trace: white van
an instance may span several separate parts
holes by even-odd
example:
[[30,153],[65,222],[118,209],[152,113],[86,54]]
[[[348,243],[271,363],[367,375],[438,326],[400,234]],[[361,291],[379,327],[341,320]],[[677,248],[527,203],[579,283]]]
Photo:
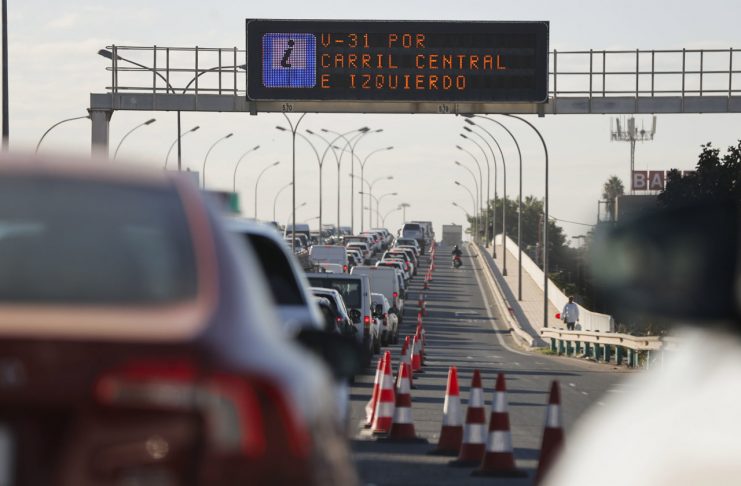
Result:
[[346,248],[338,245],[313,245],[309,251],[309,258],[311,262],[315,264],[328,263],[338,264],[342,266],[343,271],[347,272],[348,268],[348,260]]
[[356,266],[351,271],[351,275],[367,275],[373,292],[382,294],[387,298],[392,308],[392,312],[398,315],[400,322],[403,312],[404,302],[402,298],[396,269],[391,267]]

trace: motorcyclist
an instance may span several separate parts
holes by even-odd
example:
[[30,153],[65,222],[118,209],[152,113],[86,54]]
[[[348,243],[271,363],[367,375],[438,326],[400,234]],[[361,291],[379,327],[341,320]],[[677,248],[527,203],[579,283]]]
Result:
[[461,258],[462,252],[459,248],[458,245],[455,245],[452,251],[452,263],[454,267],[460,267],[462,264]]

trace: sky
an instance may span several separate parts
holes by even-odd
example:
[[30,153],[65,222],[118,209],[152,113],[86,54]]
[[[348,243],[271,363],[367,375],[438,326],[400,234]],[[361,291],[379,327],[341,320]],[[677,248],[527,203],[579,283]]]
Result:
[[[675,1],[498,1],[378,0],[370,2],[311,1],[256,2],[252,1],[147,1],[71,0],[65,1],[9,0],[10,142],[13,151],[33,151],[43,132],[61,119],[85,115],[90,93],[103,93],[110,83],[109,62],[95,53],[107,45],[245,48],[245,18],[285,18],[407,20],[549,20],[551,50],[741,48],[741,31],[737,27],[741,6],[737,0]],[[441,224],[464,223],[465,215],[452,201],[471,211],[473,203],[467,192],[454,184],[455,179],[473,188],[472,176],[453,164],[456,159],[476,170],[470,157],[455,149],[464,119],[451,115],[419,115],[308,114],[300,127],[317,131],[322,128],[340,131],[365,126],[384,131],[367,136],[357,147],[361,157],[378,148],[391,146],[395,149],[374,154],[365,167],[367,181],[393,176],[374,185],[374,194],[397,193],[380,201],[382,215],[403,203],[408,203],[407,220],[432,220],[439,234]],[[197,125],[202,128],[183,139],[184,161],[193,171],[200,169],[209,146],[229,132],[235,135],[215,146],[208,157],[207,184],[211,189],[230,190],[236,181],[244,215],[254,215],[254,182],[259,171],[277,161],[281,163],[265,172],[257,193],[257,216],[272,221],[274,204],[278,221],[286,222],[291,212],[290,191],[277,192],[291,180],[291,136],[274,128],[286,122],[281,114],[213,113],[182,113],[183,131]],[[543,118],[527,117],[544,135],[550,154],[550,214],[557,218],[577,223],[560,223],[570,237],[583,234],[595,223],[602,185],[613,174],[629,186],[629,143],[610,142],[610,115],[549,115]],[[636,147],[636,169],[693,169],[701,144],[708,142],[723,149],[741,139],[741,117],[737,114],[678,114],[658,116],[656,138]],[[168,148],[177,136],[175,112],[115,112],[110,125],[111,155],[125,132],[153,116],[158,121],[133,132],[121,146],[115,163],[162,167]],[[300,140],[297,150],[297,205],[297,222],[318,216],[318,168],[312,149]],[[509,126],[523,149],[523,195],[544,196],[544,159],[539,140],[524,125],[501,120]],[[44,140],[39,153],[90,156],[90,121],[78,120],[58,126]],[[337,165],[328,158],[323,169],[323,221],[337,222]],[[516,197],[518,183],[516,150],[503,134],[498,134],[507,169],[507,197]],[[349,183],[347,157],[340,174],[342,225],[349,224]],[[385,225],[394,232],[403,223],[401,211],[389,213]],[[261,148],[245,157],[234,179],[235,164],[243,153],[257,144]],[[638,116],[637,124],[650,127],[651,116]],[[360,226],[360,201],[356,199],[355,228]],[[482,163],[477,147],[466,142]],[[502,195],[501,166],[497,194]],[[741,67],[741,54],[734,58]],[[741,90],[741,79],[733,84]]]

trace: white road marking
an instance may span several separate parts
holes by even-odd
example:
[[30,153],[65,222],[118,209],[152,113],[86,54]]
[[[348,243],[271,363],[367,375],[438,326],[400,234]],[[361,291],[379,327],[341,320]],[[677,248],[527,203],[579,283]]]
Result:
[[584,391],[581,392],[581,393],[586,396],[587,394],[588,396],[588,393]]
[[576,384],[574,383],[569,383],[569,386],[574,387],[576,387]]
[[[494,319],[491,312],[491,307],[487,296],[482,285],[482,282],[478,274],[478,267],[475,267],[474,272],[473,272],[478,285],[479,290],[484,301],[487,316],[491,321],[492,330],[499,331],[495,325]],[[529,354],[514,349],[507,344],[505,342],[499,332],[495,332],[496,337],[499,342],[504,348],[513,353],[524,356],[530,356]]]

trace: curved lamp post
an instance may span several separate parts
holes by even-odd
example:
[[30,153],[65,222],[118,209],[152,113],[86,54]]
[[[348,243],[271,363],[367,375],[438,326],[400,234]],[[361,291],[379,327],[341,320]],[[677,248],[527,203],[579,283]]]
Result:
[[[377,198],[377,207],[378,211],[377,212],[377,216],[380,212],[380,203],[385,197],[390,196],[396,196],[399,194],[396,192],[389,192],[391,193],[387,193],[383,194]],[[377,218],[376,225],[377,226],[378,226],[380,221]]]
[[[489,222],[491,217],[490,212],[488,209],[490,201],[490,194],[489,190],[490,186],[490,171],[491,167],[486,152],[480,144],[470,137],[463,133],[458,134],[463,138],[471,142],[478,147],[482,154],[483,154],[487,170],[487,176],[486,180],[487,184],[486,200],[487,204],[485,205],[482,204],[479,209],[482,213],[485,207],[487,213],[483,214],[485,227],[485,244],[488,245],[488,234]],[[483,188],[481,189],[480,198],[484,198]]]
[[276,215],[276,210],[277,202],[281,193],[286,189],[292,186],[293,184],[294,183],[290,182],[289,183],[280,188],[277,192],[274,198],[273,209],[273,221],[277,222]]
[[156,121],[155,117],[150,119],[137,125],[128,131],[121,139],[114,152],[113,160],[115,160],[118,152],[122,144],[127,137],[134,131],[139,128],[143,126],[150,125]]
[[401,205],[389,211],[382,216],[382,224],[384,227],[386,226],[385,219],[391,214],[397,211],[399,211],[406,208],[405,207]]
[[[472,192],[468,187],[456,180],[454,181],[455,185],[461,187],[467,191],[471,198],[474,208],[476,207],[476,201]],[[475,232],[474,241],[478,241],[479,232],[478,223],[478,219],[474,213],[474,230]]]
[[165,163],[163,168],[166,169],[167,167],[169,156],[171,152],[174,147],[184,136],[188,134],[196,131],[200,129],[200,126],[197,125],[187,131],[182,133],[174,140],[169,149],[166,156]]
[[237,193],[236,192],[236,181],[237,171],[242,161],[246,155],[259,149],[261,145],[256,145],[256,146],[248,150],[241,155],[236,164],[235,167],[233,174],[233,192]]
[[[471,176],[473,180],[474,184],[474,188],[476,196],[476,201],[480,201],[478,189],[477,180],[473,171],[469,168],[458,161],[454,161],[454,164],[466,170]],[[474,214],[473,212],[475,218],[480,218],[482,209],[479,204],[478,209],[475,203],[474,208]]]
[[91,115],[85,115],[87,116],[82,116],[69,118],[62,120],[54,124],[46,130],[39,140],[35,149],[35,154],[38,153],[39,148],[42,142],[49,132],[56,127],[64,123],[85,118],[89,119]]
[[280,161],[277,161],[267,166],[259,173],[255,183],[254,196],[254,216],[253,214],[254,219],[258,219],[257,218],[258,185],[261,178],[265,172],[271,168],[276,166],[280,164]]
[[217,140],[210,146],[205,155],[203,163],[202,178],[202,188],[206,189],[205,188],[206,184],[206,165],[208,157],[211,152],[216,145],[221,142],[233,136],[231,132]]
[[[389,146],[374,150],[367,154],[360,163],[361,173],[361,178],[364,178],[364,169],[366,164],[371,156],[379,152],[392,150],[395,147]],[[361,210],[361,233],[364,229],[364,224],[363,213]],[[361,193],[361,206],[363,206],[363,196]],[[371,215],[369,211],[369,225],[370,227]],[[369,206],[373,207],[370,202],[369,201]],[[372,194],[372,184],[370,191]]]
[[[476,117],[488,120],[498,125],[506,131],[515,144],[518,153],[519,165],[519,179],[518,202],[518,229],[517,234],[518,256],[518,301],[522,301],[522,243],[521,239],[522,233],[521,219],[522,213],[522,185],[523,181],[522,166],[522,156],[518,141],[507,127],[497,120],[484,116],[476,115]],[[481,126],[477,124],[468,116],[464,121],[470,125],[477,126],[486,132],[496,143],[496,139],[486,130]],[[507,217],[503,210],[503,220]],[[503,166],[504,164],[504,157],[502,152]],[[497,144],[501,153],[501,148],[497,142]],[[503,244],[507,239],[503,237]],[[505,200],[506,198],[506,186],[505,187]],[[496,190],[496,181],[495,183],[495,192]],[[507,234],[503,232],[503,236]]]

